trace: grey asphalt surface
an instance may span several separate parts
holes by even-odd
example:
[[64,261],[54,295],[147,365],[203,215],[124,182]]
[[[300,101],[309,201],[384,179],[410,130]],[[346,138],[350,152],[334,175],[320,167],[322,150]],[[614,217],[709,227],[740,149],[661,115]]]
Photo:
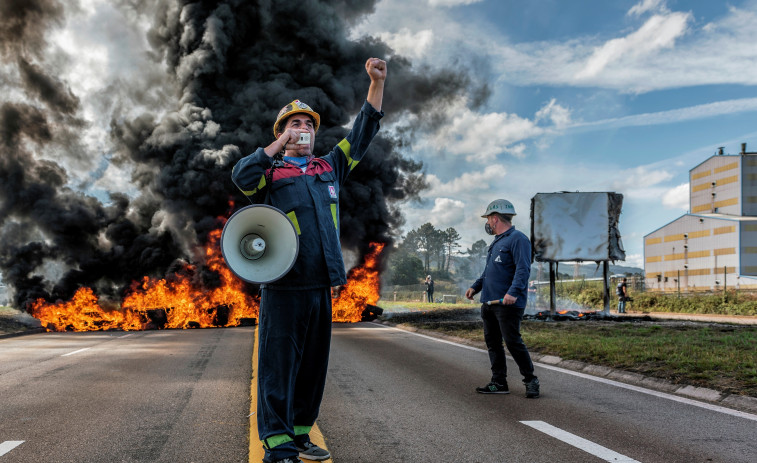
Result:
[[[715,391],[676,391],[646,380],[555,358],[534,356],[543,386],[541,399],[527,400],[516,372],[508,396],[483,396],[472,391],[488,380],[488,358],[484,352],[426,338],[371,323],[335,324],[327,389],[318,423],[337,463],[400,461],[508,462],[529,461],[591,462],[604,460],[524,424],[529,421],[543,422],[586,439],[634,462],[726,462],[757,461],[754,441],[757,418],[753,400],[743,404],[729,403]],[[104,333],[43,333],[0,340],[0,443],[21,439],[25,442],[0,458],[0,462],[173,461],[247,462],[250,364],[254,327],[246,328]],[[747,411],[741,415],[729,415],[718,408],[703,408],[650,392],[654,389]],[[637,385],[651,393],[621,387],[621,383]]]
[[247,462],[251,364],[254,327],[242,328],[130,332],[46,333],[0,339],[0,444],[7,441],[25,441],[1,457],[0,463],[85,462]]
[[[757,461],[757,447],[754,443],[757,415],[738,412],[729,414],[722,406],[709,408],[671,399],[663,393],[622,388],[603,378],[595,379],[567,373],[550,365],[538,365],[536,370],[542,384],[542,398],[526,399],[515,364],[509,363],[511,395],[480,395],[473,390],[489,380],[488,356],[485,352],[448,343],[372,323],[335,325],[332,340],[332,353],[326,391],[319,422],[335,461],[339,463],[364,462],[562,462],[631,461],[668,463],[715,462],[732,463]],[[608,461],[559,440],[523,422],[543,422],[591,442],[616,456]]]

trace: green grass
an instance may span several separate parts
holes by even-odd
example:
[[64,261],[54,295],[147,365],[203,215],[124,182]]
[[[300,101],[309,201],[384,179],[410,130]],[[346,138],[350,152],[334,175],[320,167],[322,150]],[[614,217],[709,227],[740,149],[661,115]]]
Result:
[[[630,289],[630,294],[634,300],[629,307],[633,310],[647,312],[714,314],[753,316],[757,315],[757,293],[729,289],[726,293],[721,292],[707,293],[668,293],[640,292]],[[556,292],[557,296],[570,299],[586,307],[590,310],[603,310],[603,289],[601,281],[577,281],[577,282],[556,283]],[[614,286],[610,286],[610,307],[617,307],[617,299]],[[540,295],[545,301],[549,299],[549,288],[545,286],[539,289]]]
[[[692,323],[640,322],[625,322],[596,320],[553,322],[523,320],[522,331],[524,341],[531,351],[618,369],[667,380],[673,383],[706,387],[723,392],[757,397],[757,325],[727,325]],[[483,343],[482,324],[474,307],[442,307],[434,311],[431,304],[426,304],[426,309],[408,313],[387,313],[387,318],[393,323],[399,323]]]

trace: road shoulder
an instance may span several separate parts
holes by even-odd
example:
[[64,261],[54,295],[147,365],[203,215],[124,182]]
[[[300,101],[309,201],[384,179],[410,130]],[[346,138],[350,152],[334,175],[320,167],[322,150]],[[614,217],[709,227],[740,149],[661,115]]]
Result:
[[[552,355],[544,355],[534,352],[530,352],[534,363],[548,365],[620,382],[657,391],[706,402],[748,413],[757,413],[757,398],[740,395],[724,393],[711,389],[672,383],[661,379],[630,372],[573,360],[568,360]],[[404,324],[395,324],[385,320],[376,322],[384,325],[441,339],[459,344],[478,348],[485,351],[486,347],[484,343],[447,335],[433,331],[420,329]]]

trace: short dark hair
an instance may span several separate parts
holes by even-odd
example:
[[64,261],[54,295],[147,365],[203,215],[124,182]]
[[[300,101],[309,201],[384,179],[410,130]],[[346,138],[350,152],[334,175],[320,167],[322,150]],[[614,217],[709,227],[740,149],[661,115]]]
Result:
[[508,214],[496,213],[496,212],[492,214],[496,216],[502,221],[504,221],[510,224],[512,224],[512,219],[513,215],[512,214]]

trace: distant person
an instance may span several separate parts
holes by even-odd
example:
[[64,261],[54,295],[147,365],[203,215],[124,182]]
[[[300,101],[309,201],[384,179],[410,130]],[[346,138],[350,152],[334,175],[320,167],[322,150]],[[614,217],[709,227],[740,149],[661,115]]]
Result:
[[529,283],[528,290],[528,302],[533,306],[535,303],[537,295],[537,290],[534,281],[530,281]]
[[[490,203],[482,217],[486,218],[485,230],[488,234],[496,236],[488,249],[485,269],[482,274],[465,293],[465,297],[472,300],[476,293],[481,292],[481,315],[483,320],[484,336],[490,359],[492,375],[491,380],[486,386],[476,388],[476,392],[484,394],[508,394],[509,390],[506,379],[506,359],[503,344],[503,340],[523,375],[527,398],[539,398],[539,380],[534,374],[534,367],[529,353],[521,337],[520,328],[526,305],[528,280],[530,275],[531,257],[531,245],[527,236],[512,226],[512,217],[516,215],[513,205],[507,200],[499,199]],[[496,301],[490,306],[489,301]]]
[[434,286],[434,282],[431,276],[432,275],[427,275],[426,279],[424,283],[426,286],[426,290],[427,302],[431,303],[433,300]]
[[618,284],[616,288],[616,293],[618,297],[618,313],[626,313],[625,306],[628,299],[627,278],[623,277],[621,281]]

